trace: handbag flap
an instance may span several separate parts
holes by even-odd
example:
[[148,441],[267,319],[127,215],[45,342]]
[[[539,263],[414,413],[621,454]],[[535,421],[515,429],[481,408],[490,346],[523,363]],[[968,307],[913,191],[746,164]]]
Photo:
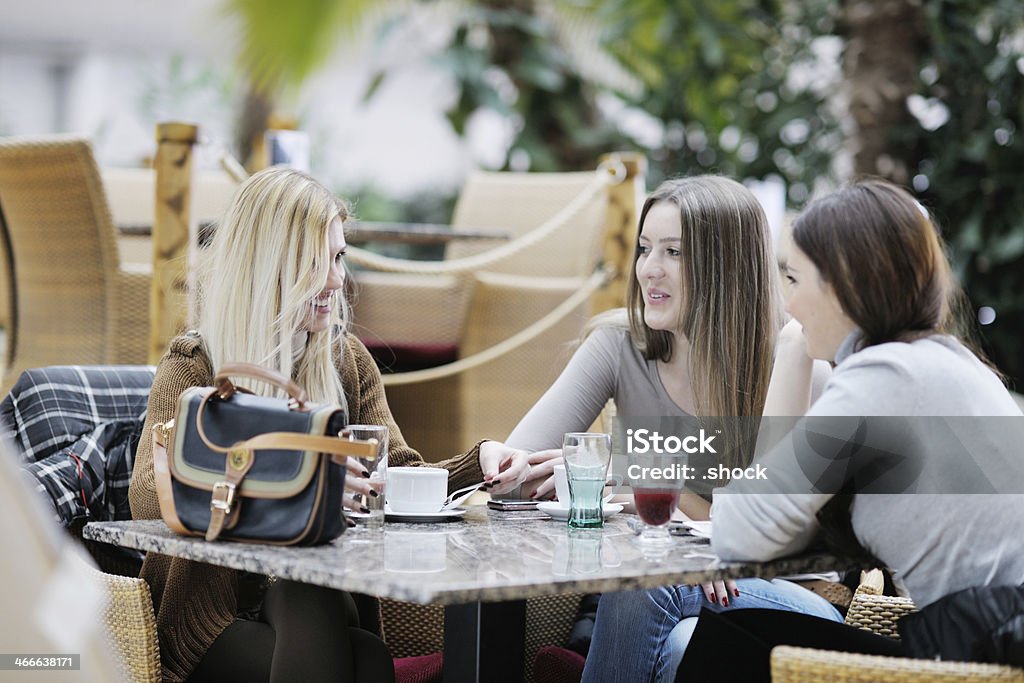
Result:
[[[202,415],[203,427],[207,437],[214,444],[226,448],[255,436],[269,432],[286,432],[317,435],[324,435],[330,422],[334,427],[345,425],[344,414],[339,408],[311,406],[309,410],[289,410],[287,400],[235,392],[228,401],[211,398]],[[197,415],[200,407],[215,390],[209,387],[192,387],[181,394],[169,456],[169,469],[173,477],[197,488],[211,491],[216,483],[224,479],[226,454],[211,450],[200,437],[196,428]],[[307,485],[315,473],[320,455],[313,451],[268,449],[254,452],[255,459],[239,490],[241,496],[264,498],[282,498],[294,495]]]

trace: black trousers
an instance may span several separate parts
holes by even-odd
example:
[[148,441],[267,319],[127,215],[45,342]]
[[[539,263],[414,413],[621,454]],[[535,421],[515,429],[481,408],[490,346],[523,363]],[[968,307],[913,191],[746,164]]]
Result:
[[377,636],[360,628],[356,605],[348,593],[296,582],[278,580],[267,589],[259,621],[238,620],[227,627],[213,643],[189,678],[190,682],[217,682],[232,681],[273,682],[390,683],[394,682],[394,666],[389,650]]
[[909,656],[899,641],[839,623],[800,613],[765,609],[746,609],[717,613],[702,608],[696,628],[677,672],[676,682],[698,683],[706,681],[747,683],[770,680],[770,651],[776,645],[789,645],[867,654],[904,657]]

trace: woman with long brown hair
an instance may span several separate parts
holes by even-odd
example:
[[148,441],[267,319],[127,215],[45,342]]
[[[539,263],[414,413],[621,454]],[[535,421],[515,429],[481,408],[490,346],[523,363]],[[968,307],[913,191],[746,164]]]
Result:
[[[508,445],[532,451],[559,447],[565,432],[587,430],[611,397],[619,415],[678,418],[755,418],[761,416],[768,389],[776,336],[783,320],[777,265],[766,218],[756,198],[746,187],[726,177],[708,175],[665,181],[643,203],[625,309],[600,316],[560,377],[507,438]],[[733,609],[745,606],[796,610],[838,620],[840,615],[824,598],[786,580],[746,579],[641,591],[602,594],[583,680],[625,680],[671,679],[689,637],[686,627],[676,628],[684,618],[696,616],[702,608]],[[678,507],[690,518],[707,520],[711,490],[696,488],[679,496]],[[526,490],[541,498],[551,490],[552,483],[533,484],[555,464],[550,461],[534,465]],[[721,454],[727,467],[746,467],[753,453],[736,446]],[[648,613],[667,613],[677,605],[671,619],[647,620]]]

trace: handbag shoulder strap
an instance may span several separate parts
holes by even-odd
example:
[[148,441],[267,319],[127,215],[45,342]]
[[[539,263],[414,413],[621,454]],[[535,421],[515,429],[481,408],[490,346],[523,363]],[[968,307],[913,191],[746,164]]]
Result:
[[299,409],[303,409],[308,401],[308,396],[305,390],[292,380],[273,370],[250,363],[226,363],[217,372],[214,379],[214,386],[221,399],[226,400],[230,398],[237,389],[231,381],[231,376],[241,376],[248,377],[269,383],[285,391],[296,404]]
[[267,432],[235,444],[234,449],[263,450],[304,450],[331,454],[341,456],[353,456],[366,459],[372,459],[377,455],[378,439],[358,440],[348,440],[337,437],[313,435],[287,432]]
[[[363,440],[345,439],[331,436],[306,434],[297,432],[269,432],[257,435],[229,446],[223,446],[213,443],[206,434],[203,424],[203,416],[210,401],[219,399],[226,401],[238,390],[230,380],[230,376],[246,376],[267,381],[285,390],[291,398],[289,406],[290,410],[305,410],[308,399],[306,392],[294,382],[274,371],[247,363],[233,363],[224,365],[215,377],[214,388],[205,391],[195,417],[198,435],[207,447],[216,452],[227,453],[233,450],[284,450],[309,451],[331,454],[335,456],[352,456],[371,459],[376,457],[379,445],[376,439]],[[344,461],[335,457],[336,462]]]

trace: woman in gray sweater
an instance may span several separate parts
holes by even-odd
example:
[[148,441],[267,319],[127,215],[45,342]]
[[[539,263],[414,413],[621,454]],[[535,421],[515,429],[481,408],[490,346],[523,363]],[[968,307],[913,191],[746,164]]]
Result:
[[[641,214],[633,268],[629,275],[627,309],[599,319],[560,377],[514,429],[506,444],[527,451],[558,448],[565,432],[587,430],[610,397],[614,399],[619,416],[682,418],[697,416],[760,417],[769,385],[775,339],[781,326],[782,303],[776,262],[766,218],[754,194],[734,180],[718,176],[699,176],[666,181],[646,199]],[[753,579],[604,594],[601,599],[583,681],[671,680],[691,631],[683,619],[696,616],[702,608],[721,610],[756,607],[798,611],[840,621],[840,613],[824,598],[791,581]],[[692,518],[706,520],[710,504],[710,486],[683,493],[677,506]],[[542,497],[553,485],[542,481],[554,464],[552,460],[535,466],[523,490]],[[749,465],[750,451],[737,448],[722,454],[729,467]],[[633,624],[645,615],[676,610],[676,614],[640,629]]]
[[[712,507],[713,549],[722,559],[766,561],[803,550],[823,525],[833,539],[845,536],[889,568],[897,584],[921,607],[964,588],[1024,583],[1024,550],[1018,540],[1019,519],[1024,518],[1024,460],[1020,456],[1022,413],[990,365],[953,333],[956,289],[937,230],[922,207],[906,191],[882,181],[864,181],[815,202],[794,223],[787,309],[794,319],[781,334],[767,409],[789,408],[791,414],[807,413],[791,432],[757,458],[771,475],[768,484],[737,481],[716,491]],[[767,680],[769,648],[780,643],[894,655],[903,653],[894,640],[865,638],[854,629],[804,616],[751,611],[722,615],[702,614],[676,680]],[[805,395],[791,378],[806,376],[812,358],[832,361],[836,367],[820,398],[806,411]],[[740,649],[745,657],[727,657]]]

